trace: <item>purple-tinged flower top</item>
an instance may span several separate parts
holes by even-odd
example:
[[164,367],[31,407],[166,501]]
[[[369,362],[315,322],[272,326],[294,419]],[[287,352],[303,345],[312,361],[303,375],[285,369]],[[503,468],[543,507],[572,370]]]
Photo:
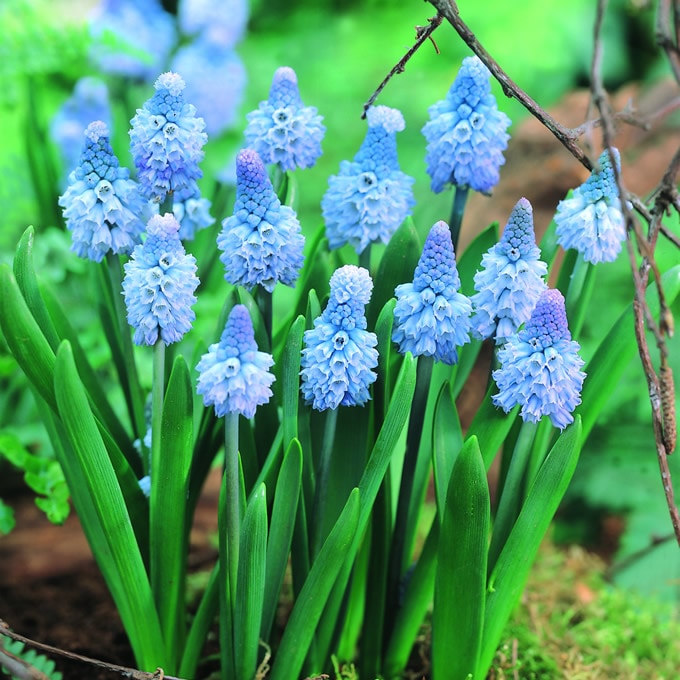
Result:
[[169,191],[195,190],[195,182],[203,175],[198,165],[205,155],[202,148],[208,138],[204,131],[205,123],[202,118],[196,116],[196,108],[191,104],[186,103],[184,95],[185,83],[177,73],[167,72],[158,77],[155,84],[156,94],[148,100],[131,121],[131,152],[138,171],[138,177],[145,196],[159,203],[163,201]]
[[[600,169],[594,170],[584,184],[574,190],[572,197],[560,201],[555,217],[557,241],[565,249],[573,248],[580,252],[586,261],[593,263],[614,261],[620,251],[626,236],[626,227],[614,170],[609,153],[606,149],[601,155],[598,161]],[[620,156],[617,148],[612,148],[618,171],[620,171]]]
[[252,322],[247,308],[243,305],[237,305],[232,308],[219,343],[210,345],[208,353],[202,356],[197,366],[199,374],[197,393],[202,394],[205,406],[214,405],[217,417],[236,412],[248,418],[252,418],[258,405],[267,403],[272,395],[271,385],[276,377],[268,371],[275,362],[270,354],[259,351],[255,340]]
[[108,127],[101,121],[95,121],[88,126],[85,132],[85,146],[78,166],[69,174],[68,187],[59,200],[67,227],[73,233],[71,250],[81,257],[100,262],[108,252],[129,254],[135,245],[140,243],[144,225],[141,218],[145,215],[147,203],[142,196],[138,184],[130,179],[128,168],[122,168],[110,145]]
[[147,224],[147,237],[144,243],[135,247],[131,259],[124,266],[123,292],[127,308],[128,323],[135,328],[134,343],[150,345],[155,344],[159,336],[166,345],[179,341],[190,329],[195,317],[192,306],[196,301],[194,293],[199,283],[196,273],[196,261],[193,255],[186,254],[179,237],[180,225],[172,214],[154,215]]
[[312,167],[322,152],[320,143],[325,133],[325,127],[315,107],[305,106],[301,100],[296,73],[291,67],[281,67],[275,72],[267,101],[262,101],[257,109],[247,114],[248,124],[245,131],[246,145],[257,151],[265,164],[278,164],[283,171]]
[[90,56],[101,71],[108,74],[128,77],[150,82],[163,67],[177,40],[177,34],[174,17],[164,10],[159,0],[102,0],[90,16],[89,21],[90,32],[94,40]]
[[547,266],[540,258],[540,251],[535,242],[532,206],[526,198],[521,198],[514,207],[499,243],[493,246],[482,257],[482,269],[475,274],[474,287],[477,292],[471,299],[473,307],[472,332],[475,337],[485,339],[493,335],[497,344],[501,344],[514,335],[521,324],[528,320],[539,297],[547,287],[544,279],[547,275]]
[[223,221],[223,227],[217,239],[218,248],[222,251],[220,259],[225,266],[225,279],[234,285],[241,285],[250,290],[258,284],[271,293],[278,281],[292,287],[298,277],[303,261],[304,238],[300,231],[300,224],[293,209],[281,203],[274,190],[263,163],[256,151],[244,149],[238,153],[236,163],[237,181],[236,198],[233,215]]
[[384,106],[369,108],[367,115],[369,126],[366,137],[353,161],[341,161],[339,174],[329,177],[329,187],[321,203],[330,249],[336,249],[348,242],[359,254],[372,242],[381,241],[385,244],[410,212],[415,202],[412,189],[414,179],[401,171],[397,157],[396,132],[405,129],[404,119],[400,111]]
[[524,421],[536,422],[548,414],[554,426],[563,429],[573,421],[572,412],[581,401],[580,394],[586,374],[581,369],[584,363],[578,354],[580,347],[578,343],[572,340],[568,328],[563,295],[558,290],[548,289],[542,293],[524,329],[510,339],[498,352],[500,368],[492,373],[500,392],[492,397],[493,403],[508,413],[518,403],[521,407],[520,415]]
[[78,163],[83,145],[83,136],[88,125],[93,121],[103,121],[107,126],[111,126],[111,115],[107,85],[100,79],[95,77],[83,77],[77,81],[72,94],[57,111],[50,122],[50,134],[52,139],[58,147],[63,164],[64,180]]
[[465,187],[487,194],[499,182],[499,168],[505,161],[502,152],[506,149],[509,136],[506,132],[511,120],[497,109],[497,103],[490,87],[490,72],[477,56],[465,58],[458,74],[445,100],[439,101],[428,109],[430,121],[421,129],[428,143],[426,157],[427,171],[431,178],[431,190],[438,194],[449,184]]
[[241,59],[231,46],[226,46],[202,36],[178,49],[173,58],[171,66],[172,71],[182,73],[186,84],[185,95],[187,100],[192,102],[205,122],[205,130],[211,138],[218,136],[234,124],[241,103],[246,82],[246,71]]
[[180,28],[185,35],[209,37],[212,42],[218,41],[225,48],[233,48],[244,36],[249,16],[248,0],[181,0],[178,7],[178,20]]
[[458,360],[457,347],[469,342],[471,304],[469,299],[459,292],[460,280],[457,270],[451,235],[448,225],[440,220],[430,230],[414,274],[414,282],[400,285],[394,290],[397,300],[394,311],[395,321],[392,338],[401,353],[411,352],[415,356],[433,356],[435,361],[441,361],[447,364],[455,364]]
[[376,380],[377,374],[372,370],[378,364],[377,335],[366,330],[367,324],[364,309],[371,296],[373,284],[367,269],[346,265],[335,271],[330,280],[330,295],[328,303],[321,316],[314,320],[314,329],[305,331],[301,365],[301,391],[307,403],[317,410],[334,409],[341,405],[362,405],[370,399],[368,387]]

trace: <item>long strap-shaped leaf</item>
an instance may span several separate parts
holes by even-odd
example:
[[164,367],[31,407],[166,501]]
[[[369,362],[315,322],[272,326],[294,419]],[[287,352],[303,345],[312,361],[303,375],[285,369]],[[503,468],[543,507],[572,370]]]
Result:
[[105,570],[114,569],[118,577],[109,581],[117,586],[112,593],[139,665],[149,671],[165,664],[165,646],[150,586],[122,493],[90,407],[86,394],[77,372],[69,343],[63,342],[57,353],[54,375],[54,390],[58,411],[80,468],[91,499],[107,539],[109,559],[98,554],[100,567]]

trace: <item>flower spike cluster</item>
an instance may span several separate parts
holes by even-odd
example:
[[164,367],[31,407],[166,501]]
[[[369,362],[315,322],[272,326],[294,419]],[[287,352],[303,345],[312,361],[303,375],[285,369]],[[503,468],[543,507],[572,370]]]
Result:
[[325,133],[325,127],[315,107],[305,106],[301,100],[296,73],[291,67],[281,67],[275,72],[267,101],[262,101],[257,109],[247,114],[248,124],[245,131],[246,145],[257,151],[265,164],[278,164],[283,171],[312,167],[322,152],[321,143]]
[[[609,153],[606,149],[599,158],[600,170],[594,170],[584,184],[573,191],[573,196],[559,202],[555,216],[557,240],[564,249],[573,248],[580,252],[586,261],[593,263],[614,261],[620,251],[626,236],[626,227],[614,170]],[[618,170],[620,170],[620,156],[617,148],[611,148]]]
[[362,405],[370,399],[368,387],[376,380],[377,374],[372,370],[378,364],[377,335],[366,330],[367,324],[364,309],[371,296],[373,283],[367,270],[353,265],[346,265],[335,271],[330,281],[330,298],[322,315],[315,320],[313,329],[305,331],[301,363],[301,390],[306,402],[319,411],[345,406]]
[[544,278],[547,274],[547,265],[540,259],[540,251],[535,242],[532,206],[526,198],[521,198],[513,209],[500,241],[482,256],[482,270],[475,273],[474,286],[477,293],[470,298],[473,306],[472,331],[475,337],[485,339],[494,335],[497,344],[503,343],[516,332],[520,325],[528,320],[535,305],[542,292],[547,288]]
[[422,131],[428,143],[426,157],[427,171],[431,178],[432,192],[439,193],[449,184],[465,187],[487,194],[499,182],[499,168],[505,161],[503,155],[509,136],[506,132],[511,120],[497,109],[497,103],[490,87],[490,72],[477,56],[465,58],[458,74],[445,100],[439,101],[428,109],[430,121],[423,127]]
[[59,200],[68,229],[72,232],[72,250],[80,257],[100,262],[108,252],[128,254],[141,240],[144,224],[141,219],[147,203],[141,195],[138,184],[130,179],[128,168],[122,168],[110,145],[108,127],[101,121],[95,121],[88,126],[85,132],[86,143],[78,166],[69,175],[69,186]]
[[400,353],[410,352],[415,356],[433,356],[435,361],[441,361],[450,365],[458,361],[457,347],[469,342],[470,318],[472,307],[469,299],[457,291],[460,287],[460,279],[457,271],[450,230],[446,222],[438,221],[430,230],[414,274],[414,282],[400,285],[395,289],[397,301],[394,311],[395,321],[392,339],[397,345]]
[[196,116],[196,110],[193,105],[186,103],[184,95],[185,83],[177,73],[167,72],[158,77],[155,84],[156,94],[148,100],[131,121],[131,152],[138,171],[138,176],[144,195],[156,202],[162,202],[169,191],[194,190],[196,181],[203,175],[198,165],[204,156],[203,147],[208,137],[203,131],[205,124],[202,118]]
[[562,430],[573,421],[572,412],[580,402],[580,394],[586,374],[581,370],[584,363],[578,354],[580,347],[578,343],[572,340],[567,323],[563,294],[556,290],[550,289],[543,292],[524,329],[510,339],[498,353],[500,368],[492,373],[500,392],[492,397],[493,403],[508,413],[516,404],[522,405],[520,415],[524,421],[537,422],[543,415],[548,415],[555,426]]
[[348,242],[359,254],[372,242],[381,241],[386,244],[409,213],[415,202],[412,189],[414,179],[401,171],[397,160],[396,132],[405,128],[403,116],[400,111],[384,106],[370,107],[367,113],[369,127],[365,140],[352,162],[342,160],[339,174],[329,178],[329,187],[322,201],[322,208],[330,249],[336,249]]
[[129,324],[135,328],[134,342],[139,345],[154,345],[159,336],[166,345],[179,341],[190,329],[196,315],[191,308],[196,301],[194,293],[199,283],[196,273],[196,258],[186,253],[179,238],[180,225],[172,214],[168,213],[162,216],[156,214],[148,221],[146,242],[135,247],[131,259],[124,265],[125,275],[123,286]]
[[250,419],[254,416],[257,406],[268,402],[272,395],[271,385],[276,377],[268,370],[275,362],[270,354],[259,351],[255,340],[252,322],[247,308],[243,305],[236,305],[231,310],[219,343],[210,345],[208,353],[204,354],[197,365],[199,375],[197,393],[202,394],[205,406],[214,405],[217,417],[236,412]]
[[300,232],[300,225],[293,209],[281,203],[274,190],[263,163],[258,154],[251,149],[243,149],[238,154],[236,163],[237,175],[237,192],[233,215],[223,221],[223,228],[218,237],[217,244],[222,253],[220,257],[226,269],[225,278],[231,283],[251,289],[257,285],[262,285],[268,292],[272,292],[278,280],[291,287],[297,279],[303,262],[304,238]]

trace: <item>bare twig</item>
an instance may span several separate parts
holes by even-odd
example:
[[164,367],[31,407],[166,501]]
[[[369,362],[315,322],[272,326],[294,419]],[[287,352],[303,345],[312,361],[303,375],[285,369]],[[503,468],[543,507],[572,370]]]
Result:
[[[668,60],[677,82],[680,83],[680,51],[678,46],[677,23],[677,10],[676,3],[671,0],[659,0],[659,7],[657,15],[656,34],[657,42],[661,48],[665,50]],[[672,31],[671,26],[676,26],[676,30]]]
[[130,678],[133,680],[180,680],[182,679],[164,674],[163,670],[159,668],[154,672],[147,672],[118,665],[87,657],[39,642],[30,639],[14,632],[10,628],[4,620],[0,619],[0,634],[14,640],[22,642],[27,645],[45,652],[80,662],[119,674],[126,678]]
[[47,675],[24,660],[17,656],[3,649],[0,642],[0,668],[4,668],[12,677],[21,680],[49,680]]

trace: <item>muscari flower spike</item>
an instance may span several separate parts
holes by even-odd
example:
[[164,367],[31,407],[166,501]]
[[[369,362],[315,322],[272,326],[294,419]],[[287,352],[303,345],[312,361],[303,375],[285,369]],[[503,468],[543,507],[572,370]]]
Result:
[[169,191],[194,190],[196,181],[203,175],[198,165],[205,155],[202,148],[208,138],[204,131],[205,123],[202,118],[196,116],[196,109],[192,104],[186,103],[184,95],[185,82],[177,73],[167,72],[158,77],[155,84],[156,93],[148,100],[131,121],[131,152],[138,171],[138,177],[145,196],[156,202],[162,202]]
[[237,179],[236,198],[233,215],[223,221],[223,227],[217,239],[218,248],[222,251],[220,259],[225,266],[225,277],[230,283],[243,286],[249,290],[259,284],[271,293],[278,281],[293,287],[298,277],[303,261],[304,238],[300,231],[300,224],[293,209],[281,203],[274,190],[263,163],[258,154],[253,149],[243,149],[238,153],[236,163]]
[[535,242],[532,206],[526,198],[521,198],[513,209],[500,241],[489,249],[483,256],[481,262],[482,270],[475,273],[474,286],[477,293],[471,297],[474,314],[472,321],[472,332],[475,337],[485,339],[493,335],[497,344],[503,343],[516,332],[519,326],[528,320],[535,305],[542,292],[547,288],[544,278],[547,274],[547,265],[540,259],[540,251]]
[[178,6],[178,21],[183,35],[209,37],[211,41],[218,41],[225,48],[233,48],[244,36],[249,16],[248,0],[181,0]]
[[506,130],[510,124],[510,119],[497,109],[497,103],[490,87],[490,72],[477,56],[465,58],[458,74],[445,99],[436,103],[428,109],[430,121],[423,127],[422,131],[428,143],[426,157],[427,171],[431,178],[431,190],[436,193],[442,192],[448,183],[484,193],[489,193],[499,180],[499,168],[505,161],[503,154],[509,138]]
[[[580,252],[586,261],[593,263],[614,261],[620,251],[626,236],[626,227],[614,170],[609,153],[606,149],[601,155],[598,161],[600,169],[594,170],[584,184],[574,190],[572,197],[560,201],[555,217],[557,241],[564,249],[573,248]],[[611,148],[618,172],[620,170],[620,156],[617,148]]]
[[179,341],[190,328],[196,316],[191,307],[197,301],[194,293],[199,283],[196,273],[196,261],[193,255],[186,254],[179,237],[180,225],[172,214],[154,215],[147,224],[147,237],[144,243],[135,247],[131,259],[124,265],[125,275],[123,286],[129,324],[135,328],[134,343],[150,345],[155,344],[159,336],[166,345]]
[[413,282],[399,285],[395,290],[397,301],[394,311],[395,322],[392,339],[398,346],[398,351],[403,354],[410,352],[415,356],[426,355],[450,365],[458,361],[457,347],[469,342],[471,304],[469,299],[458,291],[460,284],[450,230],[446,222],[438,221],[430,230],[414,274]]
[[85,132],[85,146],[78,166],[69,174],[68,187],[58,202],[62,208],[67,227],[73,233],[71,250],[81,257],[100,262],[108,252],[129,254],[135,245],[140,243],[144,225],[141,218],[145,213],[147,203],[141,194],[138,184],[130,179],[128,168],[122,168],[110,145],[108,127],[101,121],[95,121],[88,126]]
[[367,113],[369,128],[361,147],[352,162],[342,160],[339,174],[329,178],[329,187],[322,201],[322,209],[330,249],[336,249],[349,242],[359,254],[372,242],[381,241],[386,244],[411,210],[415,202],[412,189],[414,179],[401,171],[397,160],[396,132],[405,128],[403,116],[400,111],[384,106],[370,107]]
[[210,215],[211,202],[200,194],[199,188],[195,185],[178,191],[173,198],[173,214],[180,224],[179,236],[181,241],[193,240],[197,231],[208,227],[215,223],[215,218]]
[[243,305],[236,305],[231,310],[219,343],[210,345],[208,353],[202,356],[197,366],[199,374],[197,393],[202,394],[205,406],[214,405],[216,414],[219,418],[229,413],[237,412],[248,418],[254,417],[257,406],[268,402],[273,393],[270,387],[276,378],[268,370],[274,363],[272,355],[259,351],[255,340],[252,322],[247,308]]
[[563,429],[573,421],[572,412],[581,401],[580,394],[586,374],[580,368],[585,364],[578,354],[580,345],[572,339],[568,328],[563,295],[558,290],[548,289],[542,293],[524,329],[510,339],[498,352],[500,368],[492,373],[500,392],[492,397],[493,403],[508,413],[516,404],[521,405],[521,416],[524,421],[536,422],[548,414],[554,426]]
[[307,403],[317,410],[334,409],[341,405],[349,406],[362,405],[370,398],[368,387],[376,380],[377,374],[372,370],[378,364],[377,335],[366,330],[367,324],[364,309],[371,296],[373,283],[367,270],[353,265],[346,265],[336,270],[330,279],[330,297],[324,312],[314,322],[314,328],[305,332],[301,363],[301,391]]
[[312,167],[322,152],[321,143],[325,133],[325,127],[315,107],[305,106],[301,100],[296,73],[291,67],[280,67],[274,74],[268,100],[261,102],[257,109],[247,114],[248,123],[245,132],[246,145],[257,151],[265,164],[278,164],[283,171]]

